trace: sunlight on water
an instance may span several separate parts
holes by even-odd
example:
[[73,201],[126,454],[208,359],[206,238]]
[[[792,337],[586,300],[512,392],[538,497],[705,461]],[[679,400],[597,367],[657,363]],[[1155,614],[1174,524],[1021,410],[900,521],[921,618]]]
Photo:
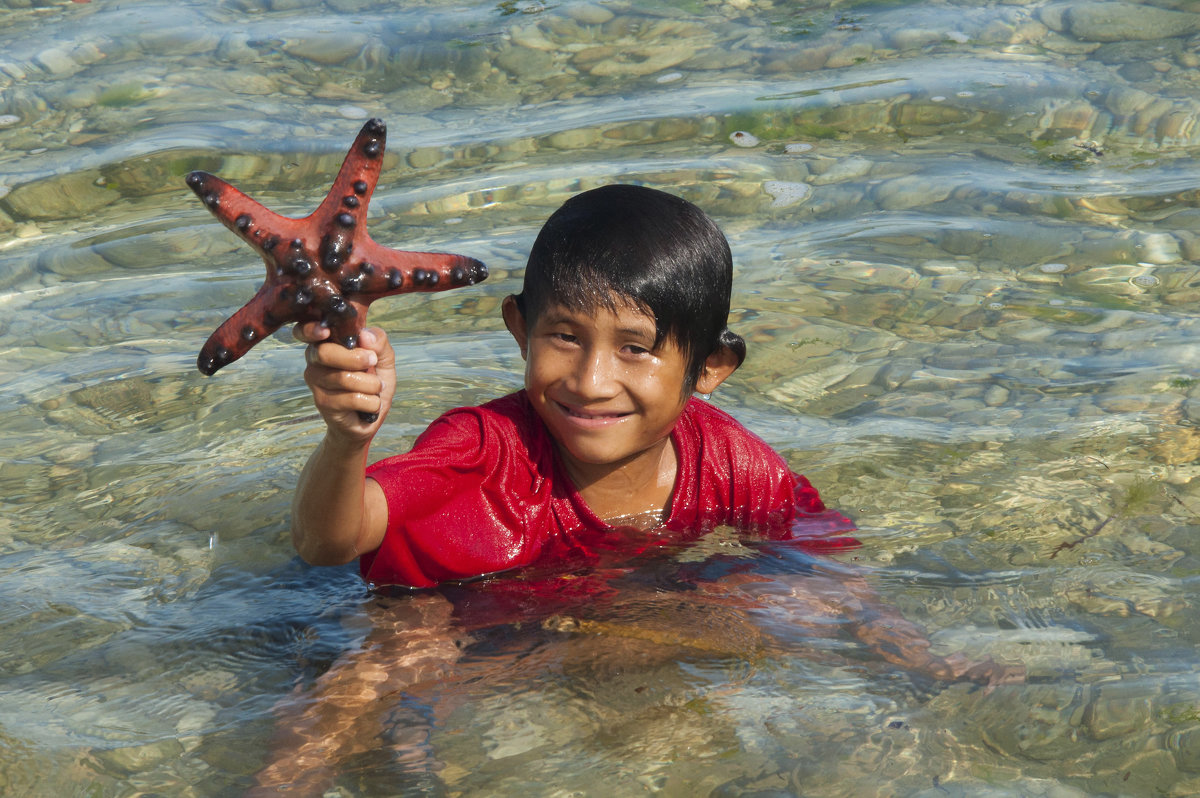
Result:
[[[311,794],[602,795],[1010,796],[1193,795],[1200,791],[1200,678],[1197,673],[1198,362],[1193,309],[1200,298],[1199,10],[1182,2],[873,3],[657,2],[378,3],[373,0],[227,0],[223,2],[0,0],[0,768],[3,795],[232,795],[260,780],[305,778]],[[479,403],[520,387],[522,363],[498,315],[542,220],[571,194],[617,180],[666,188],[703,206],[729,235],[737,269],[732,326],[749,341],[749,361],[713,399],[772,444],[860,526],[864,548],[826,560],[721,532],[600,574],[530,575],[404,597],[369,591],[353,569],[310,569],[293,557],[287,521],[296,473],[322,432],[300,375],[304,358],[285,329],[211,380],[194,369],[200,343],[262,283],[262,265],[213,219],[182,182],[194,168],[216,173],[279,212],[302,217],[322,199],[355,132],[369,116],[388,122],[387,156],[370,212],[373,238],[404,249],[464,252],[489,264],[489,281],[471,289],[378,302],[370,319],[389,330],[401,367],[396,401],[375,453],[401,452],[441,409]],[[1027,682],[985,691],[907,673],[853,640],[845,567],[855,569],[888,605],[927,630],[934,652],[1023,664]]]

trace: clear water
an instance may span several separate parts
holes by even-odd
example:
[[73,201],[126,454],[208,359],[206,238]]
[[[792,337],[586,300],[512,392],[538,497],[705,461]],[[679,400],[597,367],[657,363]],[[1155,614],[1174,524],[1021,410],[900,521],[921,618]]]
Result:
[[[0,726],[0,794],[26,796],[238,795],[287,743],[271,743],[277,723],[322,740],[312,778],[342,794],[961,796],[1193,795],[1200,791],[1198,382],[1195,305],[1200,296],[1200,10],[1195,3],[952,2],[372,2],[368,0],[0,1]],[[283,213],[306,214],[323,195],[356,129],[368,115],[387,120],[389,156],[371,209],[374,238],[403,248],[456,250],[485,259],[494,275],[479,288],[377,303],[371,319],[389,330],[405,368],[378,454],[401,450],[441,408],[483,401],[520,385],[518,358],[499,321],[498,300],[515,289],[530,240],[549,211],[577,190],[621,179],[668,189],[700,203],[728,232],[737,262],[736,327],[751,343],[749,362],[714,399],[771,442],[862,526],[863,549],[846,557],[885,602],[924,626],[939,650],[1024,663],[1029,682],[988,691],[920,681],[854,644],[841,623],[813,623],[839,584],[809,577],[810,600],[746,609],[745,594],[700,600],[684,576],[715,568],[750,570],[768,593],[808,567],[797,555],[720,538],[643,564],[617,582],[601,621],[472,608],[464,593],[372,597],[352,569],[308,569],[293,557],[287,532],[291,485],[320,432],[300,377],[302,352],[283,335],[210,380],[193,368],[199,344],[258,287],[263,266],[182,185],[190,169],[214,171]]]

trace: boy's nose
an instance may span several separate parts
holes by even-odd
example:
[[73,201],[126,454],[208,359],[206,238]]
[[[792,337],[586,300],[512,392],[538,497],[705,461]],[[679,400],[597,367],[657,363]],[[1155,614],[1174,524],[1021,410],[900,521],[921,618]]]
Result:
[[615,383],[616,365],[611,357],[602,352],[588,352],[580,361],[573,373],[570,389],[582,398],[603,398],[612,395]]

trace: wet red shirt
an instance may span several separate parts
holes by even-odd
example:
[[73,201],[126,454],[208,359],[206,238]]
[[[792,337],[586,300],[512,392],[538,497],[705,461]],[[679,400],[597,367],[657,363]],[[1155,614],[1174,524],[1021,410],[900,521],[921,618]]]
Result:
[[819,549],[858,545],[852,538],[829,537],[832,533],[854,528],[847,518],[825,508],[815,488],[804,477],[793,473],[778,454],[726,413],[696,398],[689,400],[672,434],[679,467],[667,522],[651,532],[612,527],[596,516],[587,506],[563,468],[553,440],[521,390],[478,407],[452,409],[432,423],[409,452],[374,463],[366,472],[382,486],[388,505],[388,527],[381,548],[360,557],[361,573],[371,583],[426,587],[537,564],[597,562],[609,555],[631,555],[647,548],[692,539],[722,524],[775,539],[797,539]]

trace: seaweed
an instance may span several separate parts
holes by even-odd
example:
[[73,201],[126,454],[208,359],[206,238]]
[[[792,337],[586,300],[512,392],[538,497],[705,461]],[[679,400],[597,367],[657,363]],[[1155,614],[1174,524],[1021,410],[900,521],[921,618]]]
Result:
[[[1049,555],[1049,559],[1053,559],[1064,550],[1072,549],[1084,542],[1098,536],[1114,519],[1132,517],[1145,509],[1155,497],[1163,493],[1163,487],[1155,480],[1137,477],[1117,502],[1114,511],[1096,524],[1089,530],[1073,540],[1060,542]],[[1172,494],[1172,497],[1182,505],[1181,501]]]

